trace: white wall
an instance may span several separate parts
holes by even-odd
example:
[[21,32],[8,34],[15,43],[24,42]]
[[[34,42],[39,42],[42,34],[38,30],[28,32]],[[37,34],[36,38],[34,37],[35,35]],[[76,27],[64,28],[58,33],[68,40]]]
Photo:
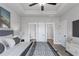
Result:
[[67,31],[66,27],[67,28],[65,19],[64,21],[59,20],[59,21],[55,23],[55,42],[53,43],[58,44],[60,44],[65,47],[65,41],[66,37],[63,36],[67,35]]
[[47,24],[47,39],[53,39],[54,35],[53,31],[54,32],[53,30],[54,28],[53,29],[53,24]]
[[[61,18],[61,19],[63,21],[63,20],[67,20],[67,23],[66,24],[67,24],[67,28],[65,28],[65,29],[67,29],[67,40],[66,40],[66,49],[67,49],[67,51],[69,51],[70,53],[74,55],[79,55],[79,38],[78,37],[74,37],[72,36],[72,21],[74,21],[74,20],[79,20],[79,5],[73,8],[74,8],[67,12],[66,14],[63,15]],[[63,26],[64,26],[64,25]],[[63,28],[64,29],[64,28]],[[72,39],[72,40],[71,40]]]
[[5,5],[4,4],[0,4],[0,6],[4,8],[9,11],[11,15],[11,17],[10,21],[11,19],[10,23],[11,21],[10,27],[11,25],[11,30],[12,28],[15,32],[13,33],[18,34],[19,34],[20,28],[20,16],[14,11],[10,9]]
[[11,28],[15,31],[15,35],[18,35],[20,32],[20,18],[16,13],[12,12],[10,13],[12,13],[11,16]]
[[[11,12],[11,29],[15,30],[15,34],[18,35],[20,32],[21,31],[22,38],[25,39],[26,39],[27,42],[29,42],[28,37],[28,23],[52,23],[53,22],[55,26],[54,32],[55,30],[54,37],[54,43],[57,44],[63,44],[61,45],[65,46],[64,42],[66,41],[62,38],[62,39],[60,38],[64,36],[59,34],[61,34],[61,29],[64,27],[61,27],[63,22],[60,21],[58,17],[50,16],[52,17],[50,17],[46,15],[30,15],[23,17],[21,17],[14,11],[10,9],[3,4],[0,4],[0,6],[4,7],[6,9]],[[64,32],[64,28],[63,30],[62,34]],[[21,18],[21,20],[19,19]],[[21,23],[20,24],[20,22],[21,22]],[[60,22],[61,22],[61,23],[60,24]]]
[[39,15],[30,15],[28,16],[22,17],[21,22],[21,26],[22,38],[23,38],[28,42],[29,42],[28,35],[28,23],[52,23],[53,22],[54,23],[58,21],[58,17],[52,17]]

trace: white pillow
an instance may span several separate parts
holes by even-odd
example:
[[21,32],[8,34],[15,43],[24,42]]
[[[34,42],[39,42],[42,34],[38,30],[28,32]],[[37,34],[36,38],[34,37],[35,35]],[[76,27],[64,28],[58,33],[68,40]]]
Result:
[[15,41],[11,38],[7,38],[3,37],[1,38],[0,38],[2,41],[6,41],[8,43],[9,47],[13,47],[15,45]]
[[13,39],[9,38],[3,38],[5,37],[1,38],[0,39],[0,43],[4,45],[5,48],[3,52],[2,53],[9,49],[15,45],[15,41]]
[[7,48],[5,43],[0,39],[0,43],[2,43],[4,45],[5,49],[4,51],[6,51]]

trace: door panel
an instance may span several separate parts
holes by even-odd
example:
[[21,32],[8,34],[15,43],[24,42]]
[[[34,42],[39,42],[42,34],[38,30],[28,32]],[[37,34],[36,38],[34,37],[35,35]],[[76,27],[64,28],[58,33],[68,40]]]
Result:
[[53,35],[54,37],[53,32],[53,25],[51,24],[47,24],[47,39],[53,39]]
[[29,24],[29,38],[30,40],[35,39],[36,39],[36,24]]
[[47,42],[46,35],[46,24],[42,23],[38,23],[40,24],[37,24],[36,30],[38,31],[36,31],[37,33],[36,32],[37,42]]

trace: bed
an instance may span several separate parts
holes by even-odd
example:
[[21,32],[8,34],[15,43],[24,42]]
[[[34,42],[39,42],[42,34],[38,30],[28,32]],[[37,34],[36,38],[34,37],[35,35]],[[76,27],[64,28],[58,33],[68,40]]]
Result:
[[0,56],[20,56],[24,51],[32,42],[26,43],[28,42],[21,42],[21,40],[17,38],[17,37],[13,39],[13,30],[0,30]]
[[25,43],[22,42],[17,45],[9,49],[1,54],[0,56],[20,56],[23,52],[31,43],[30,41],[30,43],[24,42]]

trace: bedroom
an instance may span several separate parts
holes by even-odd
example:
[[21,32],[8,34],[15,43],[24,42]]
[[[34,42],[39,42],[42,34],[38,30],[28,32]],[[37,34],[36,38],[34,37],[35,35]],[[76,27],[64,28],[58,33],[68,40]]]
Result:
[[[78,51],[79,45],[78,47],[79,42],[78,37],[73,37],[72,34],[73,33],[72,28],[73,27],[72,24],[73,21],[78,20],[79,16],[78,12],[79,8],[79,3],[51,3],[41,4],[41,5],[37,3],[33,4],[29,3],[0,3],[0,17],[1,15],[0,20],[1,20],[0,23],[0,36],[1,44],[3,41],[3,45],[0,46],[3,48],[0,50],[1,54],[0,55],[7,56],[16,56],[23,55],[23,56],[27,54],[27,55],[31,55],[34,53],[29,51],[35,50],[38,56],[41,55],[42,55],[42,53],[38,53],[37,52],[34,47],[36,45],[38,45],[38,46],[42,44],[42,43],[39,44],[39,42],[46,42],[44,43],[49,42],[51,46],[54,51],[56,55],[65,56],[69,55],[69,56],[73,55],[75,56],[79,55],[79,49]],[[52,54],[53,57],[52,51],[48,48],[49,49],[45,51],[46,52],[43,52],[43,55],[47,56]],[[47,49],[44,45],[44,48],[40,50]],[[60,52],[63,50],[65,51],[66,48],[66,52]],[[35,6],[30,6],[30,4],[33,5]],[[2,11],[4,9],[7,11]],[[1,21],[4,20],[5,20],[6,18],[6,21]],[[45,43],[46,47],[48,46]],[[1,46],[5,45],[4,47]],[[61,48],[62,50],[58,49]],[[41,48],[40,46],[39,50]],[[50,53],[48,53],[48,52],[50,51]],[[37,46],[36,48],[38,49]],[[13,51],[15,52],[10,52]],[[16,52],[17,50],[17,54]],[[47,53],[46,51],[47,51],[48,51]],[[4,18],[1,18],[2,17]],[[33,49],[32,47],[33,46]]]

